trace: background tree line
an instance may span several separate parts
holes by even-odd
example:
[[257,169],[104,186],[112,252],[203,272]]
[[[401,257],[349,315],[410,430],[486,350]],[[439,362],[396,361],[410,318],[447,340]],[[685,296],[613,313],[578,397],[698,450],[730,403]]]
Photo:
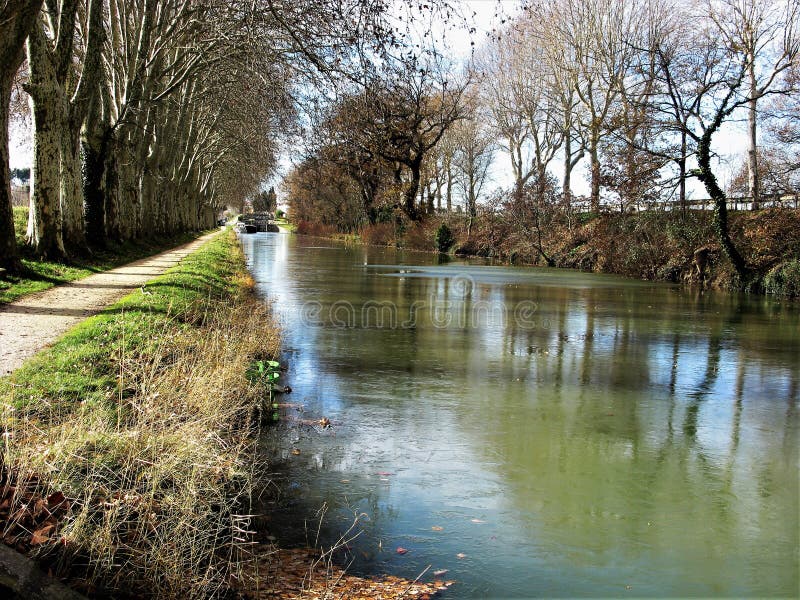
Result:
[[[555,0],[548,2],[525,2],[460,69],[436,60],[403,63],[350,92],[331,100],[310,127],[306,155],[285,180],[295,218],[321,221],[345,230],[400,217],[413,222],[437,211],[451,212],[455,197],[470,221],[478,214],[478,198],[487,199],[489,167],[496,155],[506,161],[514,183],[484,206],[486,211],[501,212],[535,243],[555,208],[568,220],[576,212],[596,213],[604,209],[665,208],[686,210],[689,205],[688,179],[698,179],[712,203],[719,246],[742,276],[747,266],[728,236],[726,192],[749,197],[757,209],[767,196],[776,198],[800,190],[800,77],[798,25],[799,0],[625,0]],[[714,144],[723,128],[733,125],[745,128],[748,143],[728,190],[723,189]],[[588,164],[589,197],[578,202],[572,191],[577,166]]]
[[367,52],[377,56],[400,43],[400,35],[387,16],[387,4],[381,0],[302,1],[257,0],[1,0],[0,13],[0,256],[7,269],[19,268],[11,203],[8,135],[11,107],[29,106],[33,129],[33,164],[26,241],[35,255],[60,260],[109,242],[210,227],[225,204],[238,205],[276,169],[281,131],[293,127],[302,90],[342,77],[356,69]]

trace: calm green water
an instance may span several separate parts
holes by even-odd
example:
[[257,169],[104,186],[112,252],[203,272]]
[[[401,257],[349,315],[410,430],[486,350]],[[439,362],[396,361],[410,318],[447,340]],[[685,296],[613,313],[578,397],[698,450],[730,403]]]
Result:
[[[309,540],[330,547],[358,516],[354,538],[340,554],[356,572],[387,572],[414,577],[429,565],[457,581],[448,598],[523,598],[541,596],[798,596],[800,340],[800,306],[766,299],[709,294],[603,276],[545,269],[507,268],[460,262],[438,265],[435,256],[374,248],[340,246],[325,240],[276,234],[243,236],[244,247],[261,295],[270,300],[285,331],[286,380],[295,390],[287,399],[306,408],[288,415],[311,420],[327,417],[335,424],[329,431],[297,423],[278,426],[264,442],[285,459],[274,466],[274,481],[283,491],[271,527],[284,544],[301,542],[304,519]],[[321,527],[316,512],[327,506]]]

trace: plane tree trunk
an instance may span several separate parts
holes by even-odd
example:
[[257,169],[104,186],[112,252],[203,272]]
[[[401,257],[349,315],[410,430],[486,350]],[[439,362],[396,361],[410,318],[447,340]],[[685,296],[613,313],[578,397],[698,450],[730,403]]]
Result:
[[24,57],[25,41],[35,23],[42,4],[42,0],[19,0],[5,3],[0,10],[0,265],[12,271],[18,271],[21,266],[17,253],[16,236],[14,224],[11,191],[10,187],[9,142],[8,135],[10,103],[13,80]]

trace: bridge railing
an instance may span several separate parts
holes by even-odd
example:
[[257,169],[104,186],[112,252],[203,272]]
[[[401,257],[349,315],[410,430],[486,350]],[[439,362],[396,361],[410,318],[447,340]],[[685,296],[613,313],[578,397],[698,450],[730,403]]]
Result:
[[[651,202],[624,203],[607,200],[601,200],[600,208],[602,212],[620,212],[669,211],[682,210],[685,206],[686,210],[714,210],[714,201],[707,198],[702,199],[688,199],[685,203],[675,200]],[[800,191],[789,194],[766,194],[761,197],[758,204],[758,209],[779,207],[794,209],[800,209]],[[751,197],[728,197],[727,208],[731,211],[747,211],[754,210],[753,202]],[[591,212],[591,202],[587,197],[572,198],[569,208],[574,212]]]

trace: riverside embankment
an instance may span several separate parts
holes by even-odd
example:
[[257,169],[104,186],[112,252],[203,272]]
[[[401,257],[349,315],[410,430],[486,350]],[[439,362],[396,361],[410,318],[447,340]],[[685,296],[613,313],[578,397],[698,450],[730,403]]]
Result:
[[709,211],[655,211],[636,213],[606,213],[599,215],[570,215],[550,209],[541,212],[535,224],[522,227],[506,214],[487,211],[472,219],[457,214],[434,216],[418,224],[402,223],[381,223],[363,228],[354,234],[342,236],[329,226],[306,222],[298,223],[298,233],[359,240],[367,244],[430,251],[436,251],[435,232],[441,223],[446,223],[455,235],[451,254],[489,258],[500,264],[548,266],[619,275],[639,280],[662,281],[729,291],[745,290],[779,296],[800,297],[800,210],[785,208],[731,213],[730,232],[733,242],[745,259],[749,270],[749,280],[744,284],[738,280],[729,262],[722,252],[713,230],[713,214]]
[[245,543],[240,530],[247,531],[248,499],[257,480],[258,460],[249,424],[264,393],[246,377],[245,370],[254,357],[268,357],[278,352],[279,336],[264,305],[253,298],[236,237],[231,232],[221,234],[164,274],[78,326],[0,382],[3,434],[1,511],[3,542],[32,556],[71,585],[88,595],[198,597],[217,594],[243,573]]

